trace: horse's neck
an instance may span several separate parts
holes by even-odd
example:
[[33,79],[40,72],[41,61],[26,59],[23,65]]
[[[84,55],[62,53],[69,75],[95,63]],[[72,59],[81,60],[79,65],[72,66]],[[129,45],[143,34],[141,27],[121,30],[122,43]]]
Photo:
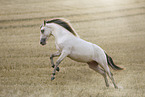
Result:
[[[55,25],[55,28],[53,28],[52,34],[55,38],[56,43],[57,42],[61,40],[63,39],[61,38],[64,38],[66,36],[72,36],[72,34],[62,27],[58,25]],[[56,28],[56,26],[57,26],[57,27]]]

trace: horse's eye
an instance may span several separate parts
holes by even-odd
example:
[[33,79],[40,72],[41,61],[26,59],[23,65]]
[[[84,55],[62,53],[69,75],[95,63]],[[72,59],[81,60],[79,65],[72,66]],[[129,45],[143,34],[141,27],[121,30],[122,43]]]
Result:
[[43,25],[41,25],[40,28],[41,29]]
[[44,33],[44,28],[42,31],[41,29],[41,33]]

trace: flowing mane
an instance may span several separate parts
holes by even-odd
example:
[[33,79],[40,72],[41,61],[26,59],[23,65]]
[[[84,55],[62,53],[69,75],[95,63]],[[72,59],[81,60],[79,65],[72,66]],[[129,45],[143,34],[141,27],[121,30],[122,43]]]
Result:
[[68,22],[67,23],[64,19],[56,18],[55,19],[47,20],[46,23],[55,23],[61,26],[70,32],[75,36],[79,36],[77,34]]

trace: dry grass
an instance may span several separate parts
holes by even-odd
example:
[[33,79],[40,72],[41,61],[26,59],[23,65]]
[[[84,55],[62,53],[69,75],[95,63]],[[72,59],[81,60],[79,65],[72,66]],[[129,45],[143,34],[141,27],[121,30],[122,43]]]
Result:
[[[145,5],[145,0],[1,0],[0,3],[0,47],[0,97],[144,97],[145,95]],[[87,64],[78,63],[71,60],[67,58],[61,63],[60,67],[60,71],[57,75],[55,80],[51,82],[50,78],[52,70],[49,58],[50,54],[56,51],[54,43],[54,38],[52,37],[48,40],[48,44],[43,47],[39,44],[39,28],[44,19],[54,18],[52,17],[63,17],[71,21],[74,28],[77,31],[81,38],[99,45],[113,58],[116,64],[126,68],[126,70],[118,72],[111,70],[113,72],[116,82],[120,89],[114,89],[112,84],[109,88],[106,88],[104,80],[102,76],[93,71],[88,68]]]

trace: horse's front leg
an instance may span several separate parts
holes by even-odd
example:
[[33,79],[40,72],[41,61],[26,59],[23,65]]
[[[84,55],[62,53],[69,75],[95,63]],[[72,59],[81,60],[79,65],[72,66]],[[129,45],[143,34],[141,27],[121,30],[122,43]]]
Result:
[[58,57],[61,53],[59,51],[55,52],[57,53],[51,54],[50,58],[52,67],[54,68],[55,66],[53,59],[54,57]]
[[63,50],[60,56],[56,62],[56,64],[54,68],[54,70],[52,74],[51,80],[54,80],[56,78],[54,77],[57,69],[58,69],[58,65],[62,62],[63,59],[69,55],[69,52],[64,50]]

